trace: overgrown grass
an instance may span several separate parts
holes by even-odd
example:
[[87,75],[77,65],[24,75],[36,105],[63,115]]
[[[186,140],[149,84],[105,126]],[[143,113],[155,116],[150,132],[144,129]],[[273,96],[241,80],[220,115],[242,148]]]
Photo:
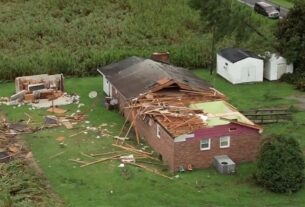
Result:
[[[98,1],[82,0],[21,0],[11,1],[1,0],[0,7],[0,79],[13,79],[17,76],[41,73],[61,73],[82,76],[94,73],[97,66],[106,64],[133,55],[148,57],[155,51],[170,51],[172,62],[180,66],[205,67],[210,64],[211,38],[210,29],[204,28],[204,22],[201,22],[199,12],[190,8],[187,0],[169,0],[165,1],[159,0],[150,1],[128,0],[102,0]],[[262,41],[261,37],[253,33],[247,40],[237,44],[228,36],[218,44],[216,48],[221,48],[240,44],[244,47],[260,52],[271,49],[270,42]],[[255,17],[261,25],[258,29],[262,33],[272,37],[272,30],[274,22],[253,13],[252,9],[245,6],[244,10]]]
[[7,164],[0,164],[0,207],[32,207],[36,206],[45,207],[58,207],[63,206],[60,200],[54,198],[54,197],[48,188],[45,181],[42,177],[38,177],[34,171],[27,166],[21,161],[14,161]]
[[290,0],[272,0],[270,1],[285,8],[288,8],[289,9],[293,7],[293,2]]
[[[39,162],[53,188],[58,192],[68,206],[74,207],[119,206],[178,206],[190,206],[237,207],[250,206],[248,207],[267,206],[272,207],[283,206],[302,207],[305,201],[305,188],[296,194],[288,195],[283,195],[271,193],[255,185],[252,179],[252,174],[255,169],[255,164],[245,164],[238,166],[238,174],[231,176],[220,176],[214,169],[200,170],[189,173],[178,174],[181,177],[169,180],[130,166],[127,170],[128,177],[122,173],[117,161],[111,161],[90,166],[80,169],[77,164],[68,159],[91,159],[79,154],[83,152],[88,154],[106,152],[115,149],[111,146],[112,138],[107,136],[97,139],[95,133],[82,134],[72,137],[70,135],[82,130],[86,126],[97,126],[103,123],[107,123],[113,135],[117,135],[124,121],[119,113],[105,110],[101,103],[103,96],[101,91],[102,86],[100,77],[80,78],[66,79],[66,87],[69,92],[76,92],[81,95],[81,102],[86,104],[79,110],[88,112],[89,124],[82,123],[79,128],[71,131],[64,128],[52,129],[26,136],[25,138],[32,148],[35,157]],[[243,110],[260,107],[279,107],[293,105],[294,101],[284,99],[295,93],[294,89],[285,83],[271,82],[234,86],[222,79],[214,75],[210,76],[206,70],[195,70],[196,74],[214,84],[216,88],[225,93],[230,99],[233,104]],[[296,112],[294,122],[289,123],[269,125],[265,127],[265,134],[278,133],[285,135],[294,135],[301,138],[305,131],[300,127],[305,121],[304,112]],[[45,110],[29,111],[28,107],[15,108],[0,106],[0,110],[5,110],[8,117],[12,120],[24,119],[24,112],[30,113],[37,122],[43,121],[41,117],[46,114]],[[13,93],[13,84],[1,85],[0,96]],[[92,90],[97,90],[99,94],[97,105],[92,104],[95,100],[88,99],[88,93]],[[66,147],[61,147],[56,138],[64,135]],[[68,114],[73,113],[78,109],[75,105],[64,107],[70,110]],[[64,151],[65,153],[51,160],[51,156]],[[299,139],[303,147],[305,147],[304,139]]]

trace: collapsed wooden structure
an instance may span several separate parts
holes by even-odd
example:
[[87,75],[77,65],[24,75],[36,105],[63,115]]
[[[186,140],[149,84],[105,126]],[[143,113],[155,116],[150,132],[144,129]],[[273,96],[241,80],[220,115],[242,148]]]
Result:
[[103,88],[105,93],[110,97],[117,100],[119,104],[119,108],[126,118],[125,125],[128,121],[132,124],[124,137],[127,137],[132,126],[134,128],[138,143],[142,140],[148,143],[160,156],[169,166],[172,171],[176,171],[180,168],[190,166],[197,168],[202,168],[209,167],[212,163],[214,156],[221,155],[229,155],[236,163],[254,160],[258,149],[262,128],[253,123],[244,116],[235,108],[228,103],[225,95],[215,89],[208,83],[194,75],[188,70],[152,60],[135,57],[131,57],[98,70],[103,78]]
[[16,100],[22,101],[23,100],[31,102],[35,100],[36,99],[52,99],[57,98],[63,95],[64,89],[64,79],[63,74],[58,74],[52,75],[42,74],[40,75],[28,76],[18,77],[15,79],[15,83],[16,93],[15,95],[11,97],[11,99]]
[[[195,103],[199,101],[209,101],[226,99],[226,97],[215,89],[211,88],[203,90],[194,89],[185,84],[180,83],[170,79],[162,79],[157,81],[148,92],[141,94],[138,98],[132,99],[128,106],[124,109],[130,109],[132,123],[135,123],[134,118],[139,117],[145,121],[149,117],[155,119],[164,126],[171,135],[175,137],[184,134],[190,133],[198,129],[205,127],[207,123],[204,118],[207,114],[200,110],[193,109],[188,107],[191,103]],[[140,142],[136,124],[133,124],[137,137],[138,144]]]

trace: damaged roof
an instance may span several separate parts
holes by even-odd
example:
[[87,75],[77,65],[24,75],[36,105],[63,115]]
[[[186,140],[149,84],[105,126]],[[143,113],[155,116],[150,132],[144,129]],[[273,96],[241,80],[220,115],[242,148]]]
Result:
[[146,92],[154,85],[159,81],[163,79],[174,80],[179,83],[185,84],[192,88],[197,89],[210,89],[211,85],[205,81],[197,77],[188,70],[186,69],[148,59],[141,58],[137,57],[131,57],[120,61],[106,66],[97,70],[106,77],[109,82],[127,99],[130,99],[136,97],[140,94]]
[[260,57],[252,52],[248,51],[244,49],[238,48],[227,48],[222,50],[219,53],[217,53],[231,62],[234,63],[247,58],[249,57],[258,59],[262,59]]

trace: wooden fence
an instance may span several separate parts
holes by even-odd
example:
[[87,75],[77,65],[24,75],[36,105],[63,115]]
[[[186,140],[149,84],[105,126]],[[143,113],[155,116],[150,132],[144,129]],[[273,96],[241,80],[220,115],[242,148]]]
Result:
[[289,109],[256,109],[258,110],[254,110],[242,111],[242,112],[246,117],[255,123],[260,124],[266,124],[273,123],[286,122],[292,120],[292,115]]

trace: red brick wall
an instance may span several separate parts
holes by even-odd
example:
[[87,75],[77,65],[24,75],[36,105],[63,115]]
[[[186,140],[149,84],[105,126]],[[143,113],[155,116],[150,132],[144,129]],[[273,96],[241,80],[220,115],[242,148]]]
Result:
[[[174,167],[176,171],[181,164],[185,167],[189,164],[192,164],[193,168],[205,168],[210,167],[213,161],[214,156],[221,155],[228,155],[234,162],[239,163],[253,161],[255,160],[259,148],[261,137],[257,130],[235,124],[227,124],[229,125],[218,126],[211,128],[207,128],[199,130],[194,133],[195,137],[186,139],[186,141],[182,142],[175,142],[175,160]],[[207,138],[211,138],[211,150],[200,150],[200,140],[201,140]],[[226,136],[230,136],[230,148],[220,148],[220,136]],[[236,130],[230,132],[229,129],[234,127]]]
[[[173,138],[169,135],[165,129],[160,125],[160,138],[158,138],[156,134],[157,132],[157,124],[154,120],[150,118],[151,120],[151,127],[147,122],[140,118],[138,118],[136,122],[136,124],[140,138],[144,138],[145,140],[149,145],[151,147],[158,153],[162,155],[162,158],[165,163],[168,164],[171,169],[175,168],[174,167],[174,142]],[[127,102],[125,98],[117,90],[117,94],[115,89],[113,86],[113,97],[117,98],[119,102],[120,111],[124,114],[125,118],[129,117],[129,121],[132,121],[132,114],[130,113],[130,109],[127,109],[123,107],[127,106]]]
[[[157,123],[153,120],[151,127],[142,119],[138,118],[136,122],[137,128],[141,138],[144,138],[149,145],[158,153],[162,155],[164,161],[168,164],[171,171],[177,171],[179,166],[183,164],[185,168],[188,164],[192,164],[193,168],[205,168],[210,167],[213,161],[213,157],[219,155],[227,155],[236,163],[246,162],[255,160],[259,147],[261,137],[258,130],[235,124],[231,124],[201,129],[195,132],[193,138],[189,138],[182,142],[174,142],[173,138],[167,133],[167,131],[160,126],[161,137],[157,138]],[[113,88],[113,96],[118,99],[121,110],[126,118],[129,115],[129,120],[131,120],[131,116],[128,109],[125,108],[127,101],[119,92],[115,93],[115,88]],[[230,148],[219,148],[219,137],[226,135],[230,136]],[[205,138],[211,138],[211,150],[200,151],[200,140]],[[232,132],[228,129],[235,128]]]
[[161,125],[160,128],[160,138],[157,137],[157,124],[156,122],[152,120],[151,122],[151,126],[147,123],[141,119],[137,119],[137,128],[142,137],[144,138],[149,145],[150,146],[158,153],[162,155],[162,158],[165,163],[168,164],[170,169],[174,169],[174,141],[173,139],[166,131]]

